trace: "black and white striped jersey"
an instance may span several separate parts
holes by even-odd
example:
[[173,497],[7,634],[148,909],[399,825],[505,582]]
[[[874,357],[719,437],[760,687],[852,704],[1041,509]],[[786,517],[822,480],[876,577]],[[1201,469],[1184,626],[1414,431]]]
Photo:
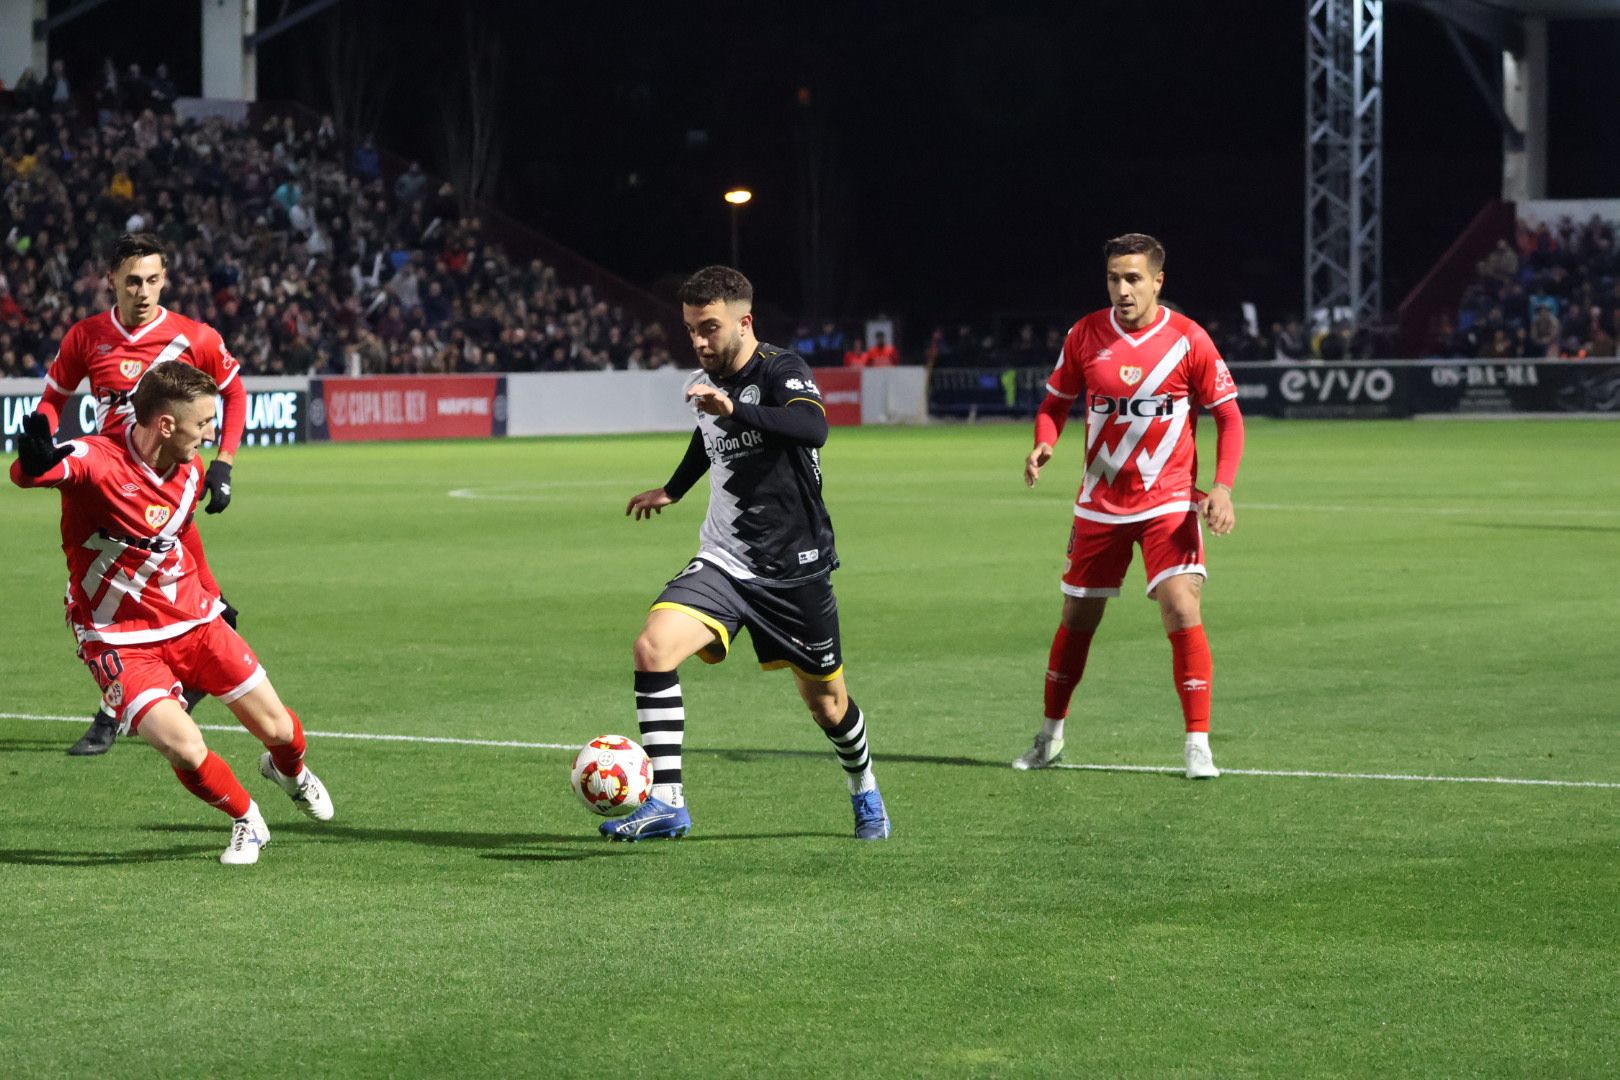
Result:
[[[717,417],[700,412],[688,458],[701,470],[700,454],[706,457],[712,487],[707,515],[700,532],[699,558],[708,560],[735,578],[769,586],[796,586],[824,576],[838,566],[831,520],[822,500],[822,479],[818,448],[826,439],[825,409],[808,365],[796,354],[761,342],[748,362],[730,378],[714,378],[700,370],[687,380],[686,387],[708,382],[730,395],[736,408],[732,417]],[[685,461],[675,477],[691,471]],[[685,491],[665,488],[676,499]]]

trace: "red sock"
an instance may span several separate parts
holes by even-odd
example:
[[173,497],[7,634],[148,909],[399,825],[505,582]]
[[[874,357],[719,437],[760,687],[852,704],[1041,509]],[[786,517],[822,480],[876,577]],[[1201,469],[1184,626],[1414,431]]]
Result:
[[185,788],[204,802],[221,810],[234,819],[246,814],[253,800],[240,783],[227,763],[210,750],[197,770],[174,769],[176,776]]
[[1045,718],[1055,720],[1067,717],[1072,696],[1082,677],[1094,633],[1088,630],[1073,630],[1060,624],[1054,636],[1050,651],[1045,686]]
[[301,724],[297,716],[291,709],[286,709],[292,721],[293,732],[291,741],[283,746],[266,745],[276,769],[284,776],[296,777],[302,769],[306,742]]
[[1209,732],[1210,690],[1213,670],[1212,659],[1203,627],[1199,625],[1170,633],[1169,638],[1172,648],[1174,677],[1183,712],[1186,732]]

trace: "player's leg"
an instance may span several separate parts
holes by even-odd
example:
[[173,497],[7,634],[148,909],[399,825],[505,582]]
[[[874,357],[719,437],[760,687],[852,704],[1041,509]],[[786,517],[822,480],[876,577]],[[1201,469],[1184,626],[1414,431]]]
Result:
[[170,689],[170,694],[145,707],[133,720],[133,730],[168,761],[181,784],[196,797],[233,818],[231,841],[220,857],[225,865],[244,865],[256,862],[261,848],[270,841],[270,834],[256,804],[225,761],[207,747],[197,726]]
[[[120,721],[117,715],[118,709],[103,700],[93,715],[90,725],[76,742],[66,752],[72,756],[97,756],[107,753],[113,746],[119,730]],[[68,629],[73,632],[73,625],[69,617]]]
[[601,823],[600,832],[611,839],[631,841],[685,836],[692,822],[685,801],[682,756],[686,713],[678,674],[679,665],[695,654],[708,663],[719,663],[728,652],[732,633],[738,628],[737,602],[729,577],[707,564],[695,561],[667,585],[650,610],[633,645],[634,688],[639,735],[654,771],[651,795],[639,810],[622,819]]
[[889,819],[872,770],[868,745],[866,719],[860,707],[849,697],[844,678],[838,606],[830,581],[825,577],[794,588],[764,588],[742,583],[737,587],[747,606],[745,621],[758,659],[764,669],[791,669],[798,692],[815,722],[830,741],[844,771],[855,816],[855,836],[860,839],[886,839],[890,833]]
[[103,708],[98,708],[91,720],[90,725],[75,743],[68,748],[67,753],[72,756],[95,756],[104,754],[112,748],[116,739],[119,725],[115,717]]
[[267,748],[260,758],[260,774],[283,790],[299,810],[314,821],[330,821],[335,813],[333,802],[323,783],[304,761],[306,741],[298,716],[283,704],[272,685],[266,679],[239,697],[220,697],[240,723]]
[[[212,574],[195,520],[191,520],[182,530],[179,539],[195,562],[199,581],[208,593],[219,597],[224,606],[224,610],[220,617],[232,630],[236,629],[239,612],[223,597],[216,580]],[[187,711],[194,714],[198,705],[210,695],[200,688],[187,686],[184,691],[184,701]]]
[[1183,713],[1186,736],[1184,750],[1185,773],[1189,779],[1206,779],[1219,777],[1209,745],[1212,660],[1201,617],[1201,595],[1205,574],[1201,534],[1196,513],[1181,518],[1169,517],[1156,521],[1143,537],[1144,560],[1149,574],[1148,595],[1158,603],[1164,628],[1171,644],[1173,677]]
[[1050,647],[1043,694],[1043,720],[1030,748],[1012,762],[1014,769],[1025,770],[1042,768],[1057,762],[1065,744],[1065,725],[1073,696],[1083,676],[1092,642],[1103,616],[1108,598],[1117,596],[1130,560],[1133,529],[1075,519],[1071,529],[1068,551],[1069,564],[1061,583],[1064,601]]
[[845,773],[855,817],[855,838],[867,840],[887,839],[890,835],[891,825],[872,770],[864,713],[849,695],[841,670],[828,678],[806,673],[794,667],[796,687],[812,717],[830,741]]

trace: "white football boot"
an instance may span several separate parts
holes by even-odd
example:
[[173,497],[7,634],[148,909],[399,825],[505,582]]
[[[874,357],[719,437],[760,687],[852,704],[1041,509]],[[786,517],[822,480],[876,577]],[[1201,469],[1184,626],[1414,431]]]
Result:
[[328,821],[334,817],[334,808],[329,795],[320,780],[306,765],[300,771],[298,777],[288,777],[277,771],[270,753],[265,751],[260,760],[260,772],[264,777],[273,781],[291,798],[294,804],[310,818],[317,821]]
[[227,865],[250,865],[257,862],[262,847],[270,842],[271,835],[255,801],[251,803],[244,816],[234,819],[230,843],[220,857],[220,863]]
[[1065,743],[1062,737],[1051,737],[1043,732],[1036,734],[1032,747],[1012,762],[1012,767],[1020,771],[1043,768],[1052,765],[1062,753]]
[[1208,779],[1217,778],[1221,775],[1220,771],[1215,765],[1207,741],[1207,735],[1202,739],[1195,740],[1190,734],[1186,741],[1184,754],[1185,774],[1188,779]]

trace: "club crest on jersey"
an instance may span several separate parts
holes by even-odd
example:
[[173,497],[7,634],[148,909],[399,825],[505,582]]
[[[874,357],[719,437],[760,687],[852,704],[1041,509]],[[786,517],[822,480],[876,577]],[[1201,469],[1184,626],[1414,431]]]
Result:
[[142,364],[140,360],[136,359],[120,360],[119,368],[120,372],[125,378],[134,379],[139,377],[142,373]]
[[760,399],[760,391],[758,385],[748,385],[742,389],[738,396],[738,401],[745,404],[757,404]]
[[170,507],[159,504],[149,504],[145,510],[144,517],[147,524],[152,528],[157,529],[161,528],[169,521],[172,512]]
[[1139,366],[1121,366],[1119,369],[1119,374],[1122,381],[1129,386],[1133,386],[1140,382],[1143,376],[1143,369]]

